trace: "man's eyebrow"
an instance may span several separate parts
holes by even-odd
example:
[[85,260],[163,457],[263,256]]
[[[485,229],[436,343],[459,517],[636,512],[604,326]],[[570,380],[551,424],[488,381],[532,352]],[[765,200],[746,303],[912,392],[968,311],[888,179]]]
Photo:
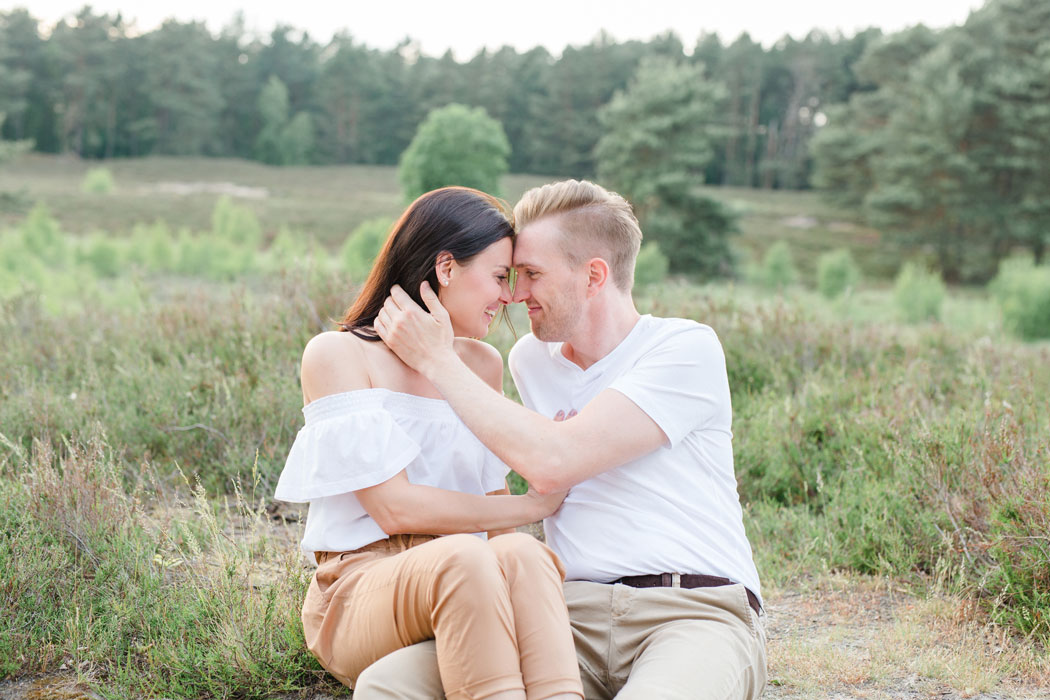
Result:
[[538,266],[530,262],[524,262],[514,263],[514,268],[521,268],[525,267],[538,268]]

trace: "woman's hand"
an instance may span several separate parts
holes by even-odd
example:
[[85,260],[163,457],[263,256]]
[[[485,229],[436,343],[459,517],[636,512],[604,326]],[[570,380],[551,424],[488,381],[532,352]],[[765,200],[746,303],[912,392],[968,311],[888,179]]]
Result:
[[529,499],[533,503],[537,513],[536,520],[541,520],[551,515],[559,509],[569,490],[553,492],[545,495],[535,490],[530,486],[524,498]]

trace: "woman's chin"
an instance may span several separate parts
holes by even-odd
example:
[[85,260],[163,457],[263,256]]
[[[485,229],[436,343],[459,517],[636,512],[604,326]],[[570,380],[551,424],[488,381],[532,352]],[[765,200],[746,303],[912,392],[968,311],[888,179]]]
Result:
[[457,337],[480,339],[484,337],[489,333],[489,326],[479,324],[472,328],[469,324],[458,324],[454,320],[452,324],[454,335]]

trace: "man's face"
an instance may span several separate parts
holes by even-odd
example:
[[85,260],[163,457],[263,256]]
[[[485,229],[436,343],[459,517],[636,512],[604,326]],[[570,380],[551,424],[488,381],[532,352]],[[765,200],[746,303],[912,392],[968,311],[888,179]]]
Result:
[[570,340],[581,316],[586,288],[586,277],[583,271],[572,269],[563,253],[558,217],[547,217],[531,223],[522,229],[516,236],[513,262],[517,275],[513,298],[513,302],[524,302],[527,306],[531,329],[536,338],[549,342]]

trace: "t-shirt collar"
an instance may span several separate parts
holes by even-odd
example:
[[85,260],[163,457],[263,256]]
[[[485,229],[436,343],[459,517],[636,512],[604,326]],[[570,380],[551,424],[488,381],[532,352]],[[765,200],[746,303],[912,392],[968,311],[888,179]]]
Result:
[[610,363],[613,357],[620,353],[622,349],[632,346],[634,337],[642,333],[642,328],[651,317],[651,314],[642,314],[629,332],[612,350],[585,370],[564,356],[562,350],[565,342],[556,342],[548,343],[548,349],[553,359],[564,366],[571,369],[584,374],[599,373],[601,369]]

